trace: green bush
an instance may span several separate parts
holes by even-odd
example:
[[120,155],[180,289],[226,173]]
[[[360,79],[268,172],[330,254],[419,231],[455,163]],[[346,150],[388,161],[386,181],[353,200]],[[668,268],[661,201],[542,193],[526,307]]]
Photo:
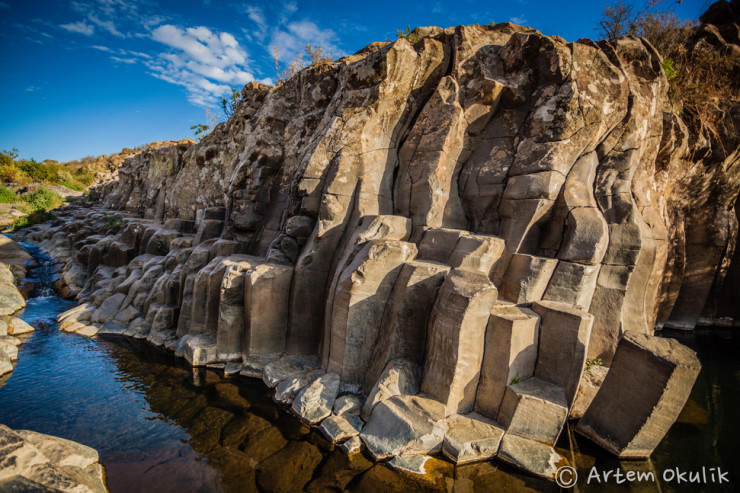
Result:
[[61,185],[72,190],[80,192],[84,191],[84,187],[78,183],[67,181],[61,183]]
[[674,79],[678,76],[678,72],[674,66],[673,58],[665,58],[662,63],[663,69],[667,79],[670,80]]
[[21,217],[17,219],[11,224],[11,228],[15,230],[22,229],[22,228],[36,224],[39,224],[51,220],[56,216],[54,214],[47,211],[40,210],[42,211],[36,211],[26,216]]
[[404,38],[412,44],[418,42],[420,38],[413,31],[409,24],[404,30],[397,30],[396,35],[398,39]]
[[14,191],[0,184],[0,203],[14,203],[18,201],[18,197]]
[[22,200],[27,203],[27,206],[30,211],[43,211],[60,206],[63,202],[63,199],[57,194],[41,186],[38,190],[32,193],[21,196]]
[[108,233],[112,233],[114,234],[119,232],[120,230],[126,223],[122,217],[114,214],[105,214],[106,222],[105,228]]

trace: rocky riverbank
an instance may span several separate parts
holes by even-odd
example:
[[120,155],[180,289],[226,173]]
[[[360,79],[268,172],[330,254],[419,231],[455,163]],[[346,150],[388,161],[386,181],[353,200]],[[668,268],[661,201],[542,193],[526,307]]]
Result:
[[[24,295],[17,287],[17,282],[25,278],[27,263],[32,261],[32,257],[19,245],[5,236],[0,235],[0,386],[9,375],[18,357],[18,347],[22,342],[21,338],[34,331],[33,327],[14,315],[26,306]],[[28,294],[29,285],[21,288]]]
[[[107,492],[104,470],[94,449],[69,440],[28,430],[12,430],[0,423],[0,491],[29,491],[46,492],[67,491],[97,493]],[[0,387],[9,378],[18,359],[18,348],[35,329],[15,314],[27,306],[24,297],[32,293],[36,287],[26,277],[27,269],[38,265],[30,254],[13,240],[0,234]],[[17,286],[17,282],[22,286],[20,291]]]
[[27,430],[12,430],[6,426],[0,424],[0,462],[3,466],[0,470],[0,491],[31,491],[40,493],[53,492],[106,493],[108,489],[105,485],[105,475],[103,467],[99,462],[98,453],[93,449],[72,441]]

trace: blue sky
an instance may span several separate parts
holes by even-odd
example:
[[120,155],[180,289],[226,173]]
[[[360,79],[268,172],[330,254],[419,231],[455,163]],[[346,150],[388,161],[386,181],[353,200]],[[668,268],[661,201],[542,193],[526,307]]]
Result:
[[[605,3],[598,1],[576,0],[561,2],[531,0],[430,2],[374,1],[369,2],[286,0],[243,2],[224,2],[217,0],[76,0],[70,1],[0,0],[0,62],[3,68],[0,80],[0,149],[17,148],[23,158],[69,160],[91,155],[107,154],[152,141],[192,137],[191,124],[207,122],[205,108],[218,115],[217,97],[252,80],[270,83],[276,78],[272,48],[277,45],[282,64],[290,61],[306,44],[321,45],[336,57],[355,52],[371,42],[394,39],[397,29],[426,25],[444,26],[510,21],[534,27],[546,34],[558,34],[570,41],[599,35],[595,29]],[[695,19],[711,4],[711,0],[684,0],[674,8],[683,19]]]

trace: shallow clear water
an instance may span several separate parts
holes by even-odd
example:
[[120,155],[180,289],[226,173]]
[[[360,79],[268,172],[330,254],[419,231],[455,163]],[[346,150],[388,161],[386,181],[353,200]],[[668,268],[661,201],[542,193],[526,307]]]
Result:
[[[34,271],[36,291],[21,316],[38,329],[21,345],[17,367],[0,391],[0,422],[16,429],[29,429],[68,438],[97,448],[106,467],[111,491],[203,492],[218,491],[366,491],[448,491],[453,485],[456,491],[559,491],[554,484],[527,477],[503,465],[490,462],[457,467],[438,459],[432,462],[426,479],[412,479],[359,456],[350,459],[273,403],[269,391],[259,380],[225,379],[212,370],[194,370],[169,354],[129,338],[91,339],[58,331],[55,316],[74,304],[47,293],[52,273],[43,261],[42,268]],[[726,330],[680,335],[683,342],[697,350],[704,366],[692,394],[692,403],[648,462],[616,462],[583,438],[574,437],[581,476],[578,485],[580,491],[735,491],[715,485],[678,484],[659,480],[663,470],[678,467],[684,470],[719,466],[731,472],[734,485],[740,461],[736,452],[740,426],[734,418],[740,405],[740,365],[737,359],[740,337]],[[655,471],[659,483],[623,484],[585,484],[588,471],[593,464],[601,471],[617,468]],[[564,433],[559,446],[569,448],[568,433]]]

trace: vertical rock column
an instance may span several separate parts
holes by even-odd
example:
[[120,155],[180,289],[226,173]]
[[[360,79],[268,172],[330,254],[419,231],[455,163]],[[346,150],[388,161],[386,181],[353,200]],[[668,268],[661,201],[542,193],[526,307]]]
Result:
[[418,364],[422,363],[426,345],[427,325],[437,292],[451,267],[436,262],[417,260],[412,260],[404,265],[397,279],[384,313],[380,332],[373,353],[365,382],[366,389],[371,388],[379,378],[387,363],[398,358],[403,358]]
[[533,304],[532,309],[541,317],[538,358],[536,363],[535,376],[543,380],[559,386],[564,389],[568,404],[572,403],[577,391],[578,386],[585,363],[594,317],[588,313],[566,304],[542,301]]
[[486,330],[484,355],[481,371],[481,375],[477,390],[475,407],[477,412],[495,419],[498,415],[499,407],[507,385],[516,380],[522,380],[534,374],[537,357],[537,346],[539,334],[539,316],[530,309],[504,304],[493,306]]
[[491,309],[497,298],[497,291],[486,275],[477,272],[454,269],[450,272],[440,289],[430,319],[426,354],[421,391],[445,404],[447,414],[462,413],[469,411],[473,408],[483,355],[486,327]]
[[340,373],[344,384],[363,384],[379,330],[386,303],[403,264],[415,256],[418,250],[414,244],[395,240],[374,240],[367,243],[343,271],[336,288],[331,321],[331,343],[327,371]]
[[244,355],[281,353],[285,350],[288,321],[290,286],[293,274],[292,266],[268,263],[260,263],[248,271],[245,278],[244,304],[246,315],[246,334],[242,351]]
[[220,360],[227,361],[236,360],[240,358],[245,329],[245,315],[244,296],[245,274],[253,265],[253,261],[243,260],[244,261],[228,262],[221,282],[218,325],[216,336],[217,353]]

